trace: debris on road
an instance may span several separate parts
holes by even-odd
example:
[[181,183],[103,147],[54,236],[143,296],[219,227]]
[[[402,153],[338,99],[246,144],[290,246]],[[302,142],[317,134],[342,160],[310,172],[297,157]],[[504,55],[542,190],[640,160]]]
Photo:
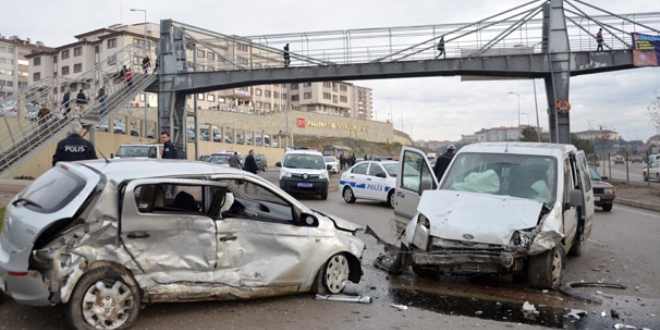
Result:
[[613,326],[613,328],[618,330],[625,329],[631,329],[635,330],[638,329],[637,327],[620,323],[618,323]]
[[525,318],[533,320],[539,315],[539,311],[537,310],[536,309],[534,305],[529,303],[528,301],[525,301],[522,307],[523,314]]
[[401,311],[403,311],[408,310],[408,306],[402,305],[393,304],[393,305],[390,306],[394,308],[395,308]]
[[[574,282],[570,283],[565,283],[561,285],[557,288],[560,292],[578,299],[586,300],[587,301],[598,304],[602,304],[602,300],[599,298],[593,297],[585,293],[576,290],[573,288],[580,287],[598,287],[618,289],[626,289],[626,287],[620,284],[615,283],[595,282]],[[614,297],[611,295],[605,294],[598,290],[596,293],[605,297],[610,298]]]
[[370,296],[359,296],[337,295],[323,295],[317,294],[316,297],[317,301],[318,300],[337,301],[342,302],[349,302],[356,303],[371,304],[373,300]]
[[620,315],[619,312],[613,309],[610,312],[610,314],[613,320],[614,319],[618,319]]
[[588,315],[587,311],[578,309],[572,309],[563,317],[576,320],[580,320],[582,317],[586,317]]

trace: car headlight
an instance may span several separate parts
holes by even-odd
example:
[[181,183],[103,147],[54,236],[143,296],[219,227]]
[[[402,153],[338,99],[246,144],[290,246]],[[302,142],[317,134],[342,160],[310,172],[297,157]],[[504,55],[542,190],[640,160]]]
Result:
[[292,176],[291,172],[286,171],[283,173],[283,177],[290,177]]
[[321,172],[319,176],[320,179],[328,179],[328,175],[327,171],[323,171],[325,172]]
[[530,234],[529,232],[515,231],[512,236],[511,239],[510,244],[513,246],[518,246],[526,249],[528,248],[531,241]]
[[421,214],[419,214],[418,219],[418,224],[427,227],[425,228],[430,228],[430,223],[428,219],[428,218]]

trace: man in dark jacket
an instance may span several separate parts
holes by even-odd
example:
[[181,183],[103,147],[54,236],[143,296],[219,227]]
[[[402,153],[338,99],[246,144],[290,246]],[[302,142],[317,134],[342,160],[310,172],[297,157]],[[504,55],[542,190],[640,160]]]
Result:
[[70,93],[70,89],[67,89],[66,93],[63,95],[63,99],[62,104],[64,108],[65,112],[65,116],[67,117],[71,110],[71,105],[70,100],[71,98]]
[[455,153],[455,149],[454,145],[449,145],[446,152],[437,160],[434,170],[437,180],[440,181],[444,174],[447,168],[451,162]]
[[85,94],[84,93],[84,89],[80,89],[79,92],[76,97],[76,103],[80,111],[84,110],[85,106],[87,103],[87,98]]
[[178,157],[177,151],[174,145],[171,141],[169,133],[170,132],[164,131],[161,134],[161,143],[163,143],[164,144],[162,156],[163,159],[177,159]]
[[74,121],[71,123],[70,130],[70,136],[60,141],[57,146],[55,153],[52,159],[52,164],[54,167],[56,163],[60,161],[75,161],[82,160],[97,159],[97,156],[95,152],[94,145],[90,142],[82,137],[82,127],[80,123]]
[[97,100],[100,104],[100,114],[104,113],[106,94],[105,86],[102,86],[99,90],[97,96]]
[[259,171],[258,166],[254,157],[254,151],[255,150],[251,149],[249,150],[249,154],[245,159],[244,166],[244,170],[254,174],[258,174]]

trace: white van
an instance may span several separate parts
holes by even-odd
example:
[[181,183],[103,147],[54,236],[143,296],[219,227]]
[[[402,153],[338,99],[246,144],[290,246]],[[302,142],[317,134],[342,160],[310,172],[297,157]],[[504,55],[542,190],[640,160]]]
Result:
[[326,200],[328,195],[329,179],[328,169],[322,154],[316,150],[311,150],[304,148],[299,148],[295,149],[288,149],[285,154],[282,161],[276,163],[276,166],[281,168],[279,176],[280,184],[280,188],[290,194],[311,194],[320,195],[322,199]]

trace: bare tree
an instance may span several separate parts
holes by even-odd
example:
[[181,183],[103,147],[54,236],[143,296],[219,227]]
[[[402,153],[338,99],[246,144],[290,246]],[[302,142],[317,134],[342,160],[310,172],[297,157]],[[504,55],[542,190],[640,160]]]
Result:
[[660,90],[655,91],[655,97],[647,108],[647,115],[649,116],[651,125],[653,125],[658,131],[660,128]]

